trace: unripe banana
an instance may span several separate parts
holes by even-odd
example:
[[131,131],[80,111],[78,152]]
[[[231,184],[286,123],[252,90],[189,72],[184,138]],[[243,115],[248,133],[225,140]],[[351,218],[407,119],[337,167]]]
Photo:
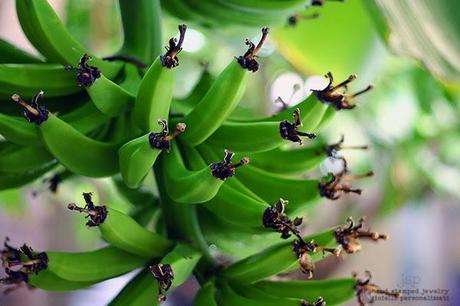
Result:
[[[39,52],[47,58],[50,62],[54,62],[62,64],[68,64],[72,65],[80,60],[81,55],[87,53],[83,46],[74,39],[67,30],[47,0],[36,0],[32,1],[26,0],[16,0],[16,8],[18,17],[24,32],[29,40]],[[104,61],[100,59],[94,58],[95,65],[100,68],[105,76],[111,79],[115,77],[123,65],[117,63]]]
[[[92,177],[99,177],[111,175],[118,171],[118,158],[117,151],[118,147],[116,144],[106,143],[94,140],[82,134],[71,126],[38,105],[38,101],[43,94],[41,91],[33,100],[30,106],[17,95],[13,95],[12,99],[19,104],[25,109],[24,114],[28,120],[39,125],[40,134],[42,139],[50,153],[54,155],[67,169],[75,173]],[[78,154],[75,149],[79,149]]]
[[169,46],[166,53],[155,60],[144,76],[140,85],[132,113],[133,121],[143,132],[159,131],[156,123],[159,119],[168,118],[175,80],[175,67],[179,65],[178,53],[182,50],[182,45],[185,37],[186,25],[179,25],[180,38],[178,42],[174,37],[169,40]]
[[90,219],[86,225],[92,227],[97,226],[101,233],[102,238],[113,246],[133,254],[149,258],[163,256],[173,246],[172,242],[157,234],[147,230],[130,217],[114,209],[109,208],[105,206],[97,206],[92,202],[91,193],[83,193],[86,204],[84,208],[80,208],[76,204],[72,203],[68,205],[68,209],[86,213]]
[[135,276],[120,292],[107,306],[123,306],[127,305],[134,306],[154,306],[158,305],[157,296],[158,288],[158,284],[152,276],[151,272],[147,269],[144,269]]
[[98,282],[121,275],[128,272],[145,265],[149,261],[145,257],[137,256],[122,250],[109,246],[95,251],[71,253],[63,252],[47,252],[49,260],[47,269],[59,277],[68,280],[78,282]]
[[178,123],[175,128],[175,130],[171,135],[169,132],[166,120],[159,120],[159,124],[161,125],[163,130],[158,133],[150,133],[130,141],[124,145],[119,150],[120,171],[124,181],[128,187],[135,188],[139,186],[154,164],[159,154],[164,150],[169,151],[171,147],[171,141],[179,134],[185,131],[186,126],[182,123]]
[[16,188],[27,184],[33,181],[52,169],[57,165],[57,162],[53,162],[48,164],[42,165],[38,168],[26,172],[20,173],[14,173],[0,172],[0,190],[4,190],[12,188]]
[[245,90],[248,76],[248,71],[257,71],[259,66],[255,58],[257,54],[260,50],[268,34],[268,28],[262,28],[262,37],[257,46],[248,40],[246,42],[249,47],[248,51],[243,55],[232,61],[219,75],[216,80],[203,98],[190,113],[185,116],[183,120],[189,126],[187,133],[180,137],[190,145],[197,145],[203,142],[217,130],[221,124],[233,111],[239,102]]
[[16,63],[20,64],[31,63],[38,63],[42,62],[40,59],[22,50],[8,42],[0,38],[0,63]]
[[9,146],[0,150],[0,169],[5,172],[16,173],[22,173],[33,170],[39,168],[44,165],[51,164],[53,163],[54,158],[44,147],[38,146],[18,146],[11,143]]
[[212,282],[208,282],[202,286],[199,290],[195,297],[193,302],[193,306],[217,306],[217,303],[215,299],[215,292],[216,290]]
[[39,132],[36,126],[27,122],[22,118],[10,116],[0,113],[0,134],[6,139],[11,142],[19,145],[40,146],[42,145],[42,143],[39,136]]
[[89,287],[95,283],[93,282],[80,282],[71,280],[67,280],[59,277],[56,274],[46,269],[38,273],[40,274],[35,274],[29,275],[28,284],[34,287],[42,289],[42,290],[59,292],[64,291],[71,291],[83,289]]

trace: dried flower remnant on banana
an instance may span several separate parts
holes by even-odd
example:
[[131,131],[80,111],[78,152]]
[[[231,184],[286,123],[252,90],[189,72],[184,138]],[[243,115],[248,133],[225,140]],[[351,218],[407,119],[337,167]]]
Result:
[[218,179],[225,181],[228,178],[234,176],[237,168],[244,165],[248,164],[250,161],[248,157],[243,157],[238,163],[234,164],[231,162],[235,154],[231,151],[225,150],[224,157],[223,161],[221,162],[212,163],[210,166],[212,175]]
[[305,136],[311,139],[317,138],[315,133],[309,133],[298,131],[298,127],[304,126],[301,120],[300,109],[298,108],[294,110],[293,115],[294,121],[290,123],[287,119],[280,122],[279,128],[281,136],[284,139],[299,143],[299,145],[303,145],[303,139],[299,136]]
[[11,98],[13,101],[17,103],[24,108],[23,115],[29,122],[39,125],[48,119],[49,112],[46,108],[39,105],[39,101],[45,93],[41,91],[35,95],[32,100],[30,104],[26,102],[17,94],[13,94]]
[[388,240],[388,235],[382,234],[377,233],[379,232],[371,232],[370,229],[364,230],[363,228],[365,220],[366,219],[362,218],[356,224],[351,216],[347,220],[348,226],[338,227],[334,232],[334,236],[337,242],[345,252],[350,254],[358,252],[361,248],[361,244],[359,239],[368,239],[373,241],[384,240]]
[[[36,252],[29,246],[25,244],[18,248],[13,247],[8,244],[10,238],[6,237],[4,244],[4,249],[1,250],[1,254],[2,266],[5,270],[6,277],[0,279],[0,284],[7,285],[14,285],[17,287],[13,287],[6,290],[5,293],[9,292],[17,288],[22,284],[28,282],[29,278],[29,274],[37,274],[48,267],[48,255],[44,252]],[[15,269],[10,269],[15,266]]]
[[365,271],[366,278],[362,279],[357,277],[357,273],[353,273],[353,276],[356,280],[355,288],[357,300],[359,306],[363,306],[374,303],[375,295],[384,295],[398,299],[402,295],[398,292],[392,292],[388,290],[384,290],[377,285],[370,282],[372,278],[372,275],[370,271]]
[[291,237],[291,233],[297,235],[301,234],[298,228],[302,223],[302,218],[296,217],[292,222],[288,216],[284,213],[285,207],[289,202],[280,198],[273,206],[269,207],[264,211],[263,218],[263,226],[266,228],[271,228],[277,232],[281,233],[281,238],[284,239]]
[[107,209],[105,205],[101,206],[97,206],[93,203],[92,198],[92,193],[83,193],[83,197],[86,204],[84,208],[79,207],[74,203],[67,204],[68,209],[77,211],[81,213],[85,213],[88,215],[84,217],[89,219],[86,224],[89,227],[94,227],[99,225],[103,223],[106,218],[108,213]]
[[302,301],[300,306],[325,306],[327,305],[325,300],[321,297],[318,297],[318,298],[315,302],[311,303],[307,301]]
[[84,87],[90,87],[97,79],[101,77],[101,72],[97,67],[89,65],[88,63],[92,58],[88,54],[84,54],[81,58],[77,67],[69,66],[65,66],[65,69],[69,71],[76,71],[76,81],[79,86]]
[[299,22],[301,20],[310,20],[319,18],[320,14],[316,12],[317,13],[315,13],[308,15],[297,14],[289,16],[287,20],[287,25],[290,26],[296,26]]
[[296,217],[292,222],[284,212],[285,206],[288,202],[282,199],[281,199],[271,207],[267,208],[264,212],[262,221],[265,228],[270,228],[280,233],[282,239],[286,239],[293,235],[297,238],[293,242],[292,247],[293,251],[298,259],[301,271],[306,274],[308,279],[312,278],[315,267],[309,253],[324,252],[322,253],[329,252],[337,256],[341,254],[338,249],[329,248],[320,246],[313,241],[306,242],[300,234],[300,230],[298,228],[302,223],[302,218]]
[[163,66],[169,68],[173,68],[178,66],[179,64],[179,58],[176,56],[182,51],[182,47],[184,40],[187,27],[185,24],[183,24],[178,26],[179,32],[179,39],[178,41],[175,37],[170,39],[167,47],[164,48],[168,51],[165,54],[160,56],[160,59]]
[[325,146],[324,149],[326,156],[332,159],[337,160],[341,160],[343,164],[343,170],[344,172],[348,172],[348,165],[347,161],[344,157],[339,154],[339,151],[343,150],[352,149],[363,150],[367,150],[368,146],[367,145],[359,146],[347,146],[343,145],[345,139],[344,135],[342,135],[340,140],[336,143],[329,145]]
[[319,90],[312,90],[312,91],[320,101],[333,107],[337,110],[348,109],[352,109],[356,107],[356,105],[352,103],[353,99],[367,92],[373,88],[371,84],[365,89],[360,91],[353,94],[346,95],[347,85],[351,82],[356,79],[356,75],[351,75],[344,81],[335,86],[332,85],[333,81],[333,77],[331,72],[329,72],[324,76],[329,79],[329,82],[325,89]]
[[311,6],[323,6],[325,2],[326,1],[340,2],[344,2],[344,0],[315,0],[311,0]]
[[166,294],[165,296],[166,291],[168,291],[172,284],[172,282],[174,278],[174,273],[170,264],[159,264],[153,265],[149,267],[151,272],[158,283],[158,299],[160,302],[166,300]]
[[245,54],[235,58],[238,62],[243,68],[253,72],[257,72],[259,68],[259,64],[256,59],[258,54],[262,47],[268,35],[269,31],[269,27],[263,27],[262,30],[262,36],[257,46],[250,40],[248,39],[245,40],[245,44],[249,46]]
[[320,196],[325,197],[331,200],[336,200],[340,198],[342,194],[354,193],[360,195],[363,191],[361,189],[352,187],[349,181],[364,178],[369,177],[373,175],[373,171],[360,175],[353,175],[347,174],[347,169],[344,169],[343,171],[337,174],[330,173],[326,176],[321,179],[318,185]]
[[186,128],[186,123],[180,123],[176,124],[174,131],[170,135],[168,126],[167,121],[163,119],[158,120],[158,124],[162,126],[162,131],[157,133],[153,133],[153,132],[149,134],[149,141],[150,145],[153,149],[164,150],[169,152],[171,148],[171,141],[175,138],[180,134],[184,132]]

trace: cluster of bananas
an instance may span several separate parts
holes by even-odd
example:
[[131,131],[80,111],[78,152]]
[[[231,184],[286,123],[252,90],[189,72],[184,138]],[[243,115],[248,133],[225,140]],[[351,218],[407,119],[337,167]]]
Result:
[[[327,145],[312,133],[327,124],[338,110],[355,108],[352,99],[369,89],[350,95],[345,94],[346,87],[356,76],[334,86],[332,74],[328,73],[329,83],[323,90],[316,91],[297,106],[286,108],[276,115],[257,119],[232,119],[231,114],[238,106],[252,73],[259,69],[257,55],[269,33],[268,28],[263,28],[260,41],[256,44],[246,39],[248,50],[242,55],[230,60],[225,69],[216,77],[205,71],[189,96],[183,99],[173,98],[176,69],[187,27],[179,25],[179,39],[171,38],[164,54],[159,56],[160,26],[159,1],[119,1],[126,40],[119,54],[103,59],[93,56],[71,36],[46,0],[16,0],[16,9],[24,33],[47,62],[28,54],[0,40],[0,134],[6,139],[0,142],[0,190],[22,186],[59,169],[65,169],[45,180],[55,192],[59,183],[72,175],[97,178],[112,177],[118,189],[136,208],[131,215],[95,203],[90,192],[83,194],[85,205],[68,204],[69,210],[86,214],[88,227],[96,227],[109,246],[94,251],[77,253],[55,252],[37,253],[27,246],[13,248],[6,241],[0,257],[8,275],[0,283],[13,286],[23,284],[52,291],[77,290],[142,267],[142,270],[109,305],[152,305],[165,299],[167,291],[180,285],[193,273],[202,285],[194,305],[326,305],[338,304],[357,294],[362,305],[368,295],[385,292],[368,281],[350,279],[315,281],[274,281],[267,278],[299,267],[311,277],[315,263],[326,254],[355,253],[361,246],[359,239],[381,240],[387,236],[362,229],[363,221],[356,224],[350,219],[349,224],[304,237],[300,233],[301,218],[290,219],[297,213],[305,214],[321,197],[337,199],[344,193],[361,193],[350,185],[351,176],[346,165],[342,172],[317,179],[304,179],[298,175],[318,165],[326,158],[345,159],[337,152],[343,148],[343,139],[337,144]],[[217,22],[231,16],[259,22],[271,21],[282,10],[290,14],[305,4],[301,0],[277,1],[203,1],[167,0],[162,4],[202,20],[188,5],[212,17],[206,21]],[[158,192],[147,192],[142,184],[153,168]],[[154,232],[144,227],[155,211],[161,216]],[[306,137],[313,144],[298,149],[287,145],[293,142],[302,145]],[[259,9],[263,2],[272,10],[269,15]],[[213,252],[209,244],[216,244],[220,253]],[[276,231],[287,241],[279,242]],[[253,244],[253,251],[243,250]],[[229,256],[237,261],[228,264]],[[245,245],[236,249],[236,243]]]

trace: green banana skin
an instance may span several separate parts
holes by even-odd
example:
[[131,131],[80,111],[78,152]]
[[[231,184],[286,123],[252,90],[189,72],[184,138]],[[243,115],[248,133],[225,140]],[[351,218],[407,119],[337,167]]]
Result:
[[122,49],[117,53],[122,54],[128,54],[137,57],[146,64],[150,65],[156,57],[160,55],[162,49],[161,44],[162,40],[161,25],[161,8],[159,0],[140,0],[136,1],[124,0],[119,0],[120,9],[124,35],[124,39]]
[[172,282],[172,287],[175,288],[179,286],[185,282],[191,274],[196,265],[202,256],[200,252],[193,248],[185,244],[177,244],[177,246],[161,260],[161,264],[170,264],[174,273],[174,278]]
[[0,63],[15,63],[19,64],[34,63],[41,63],[42,60],[22,50],[10,43],[0,38]]
[[133,254],[149,258],[156,257],[160,257],[166,254],[173,246],[173,242],[157,234],[146,229],[140,225],[130,217],[114,209],[108,208],[108,216],[104,222],[98,226],[101,233],[102,238],[113,246]]
[[300,300],[277,298],[272,298],[274,297],[260,295],[257,299],[252,299],[238,295],[228,284],[222,283],[219,286],[220,301],[223,306],[230,306],[237,305],[242,306],[246,305],[257,306],[277,306],[281,305],[286,306],[298,306],[302,304]]
[[148,269],[144,269],[135,276],[120,292],[107,306],[123,306],[127,305],[134,306],[156,306],[159,304],[157,295],[158,289],[158,282],[154,278],[151,273]]
[[125,64],[125,71],[124,78],[119,85],[133,96],[137,96],[138,90],[142,79],[139,73],[138,67],[134,65],[130,64],[126,63],[128,64]]
[[38,146],[20,146],[11,144],[6,148],[0,150],[0,168],[4,172],[17,173],[19,174],[36,169],[43,165],[53,163],[54,158],[45,148]]
[[[297,259],[292,250],[291,241],[286,241],[284,242],[270,247],[258,253],[243,259],[231,265],[224,270],[223,269],[222,275],[236,282],[246,283],[253,283],[285,271],[289,271],[297,267]],[[334,229],[330,229],[323,232],[304,237],[305,241],[309,241],[313,240],[320,245],[330,246],[334,244],[335,240],[333,234]],[[312,261],[317,261],[323,258],[321,253],[315,253],[311,255]]]
[[82,134],[71,126],[52,114],[49,114],[48,119],[39,126],[40,133],[43,141],[51,154],[52,154],[70,171],[84,176],[97,177],[111,176],[118,171],[118,145],[114,144],[97,141]]
[[302,210],[315,203],[320,197],[318,189],[318,180],[300,179],[286,178],[260,169],[250,165],[241,169],[238,174],[240,181],[261,197],[268,203],[275,203],[280,197],[289,201],[289,205],[286,206],[286,210],[290,215]]
[[240,101],[245,90],[249,71],[241,67],[237,60],[233,60],[219,75],[216,80],[206,94],[190,113],[185,116],[183,120],[187,126],[187,133],[182,134],[181,138],[190,145],[194,146],[203,142],[217,130],[221,124],[231,113]]
[[96,82],[86,89],[92,101],[98,110],[109,117],[115,117],[119,115],[131,106],[134,105],[135,97],[130,93],[122,87],[113,82],[107,78],[102,74],[101,77],[95,81]]
[[201,99],[206,93],[213,84],[215,80],[214,76],[210,73],[206,67],[205,67],[198,81],[194,86],[192,90],[187,97],[179,99],[173,99],[171,107],[171,113],[187,114],[199,103]]
[[46,92],[48,97],[52,97],[73,94],[82,91],[81,87],[77,86],[74,76],[64,69],[63,65],[49,64],[33,64],[0,64],[0,94],[6,95],[10,95],[15,92],[20,92],[25,98],[32,98],[38,91],[42,90]]
[[325,127],[331,122],[335,115],[337,111],[332,107],[328,107],[321,121],[318,125],[316,129],[321,130]]
[[128,187],[132,188],[136,188],[140,186],[145,177],[152,168],[158,156],[161,152],[161,150],[155,149],[152,148],[149,141],[149,134],[147,134],[130,141],[123,145],[118,151],[119,155],[120,170],[123,180]]
[[157,57],[144,76],[140,85],[132,113],[133,122],[144,132],[158,132],[159,128],[156,122],[160,119],[168,118],[169,114],[169,110],[173,93],[173,85],[175,82],[175,69],[164,67],[159,57]]
[[[262,1],[256,0],[226,0],[225,2],[229,5],[235,6],[241,9],[244,9],[250,11],[255,10],[264,13],[270,12],[270,10],[274,10],[276,13],[280,10],[291,10],[295,9],[299,11],[305,8],[305,0],[266,0]],[[224,1],[218,0],[218,1],[223,3]]]
[[142,206],[147,205],[152,206],[158,206],[158,200],[155,195],[155,194],[146,188],[142,188],[132,189],[127,187],[124,182],[120,175],[115,175],[117,176],[112,177],[112,181],[119,195],[120,195],[134,206]]
[[29,183],[40,177],[52,169],[57,165],[56,160],[47,164],[43,165],[36,169],[29,171],[21,173],[12,173],[0,172],[0,190],[3,190],[20,187]]
[[[32,1],[26,0],[16,0],[16,8],[18,17],[24,32],[29,40],[40,53],[51,62],[56,62],[62,64],[72,64],[77,63],[82,55],[89,52],[82,46],[70,35],[65,27],[50,5],[47,0],[36,0]],[[123,64],[105,61],[93,56],[93,62],[103,73],[107,78],[114,78],[118,73]]]
[[29,276],[28,284],[34,287],[42,289],[42,290],[59,292],[64,291],[72,291],[82,289],[89,287],[95,283],[93,282],[79,282],[70,280],[66,280],[57,276],[57,275],[50,271],[45,269],[45,270],[39,272],[39,274],[33,274]]
[[325,143],[321,141],[318,141],[310,146],[306,146],[299,148],[290,148],[280,147],[270,151],[251,154],[251,164],[266,171],[278,174],[294,174],[304,172],[310,170],[318,165],[327,158],[324,149]]
[[262,281],[254,284],[255,287],[269,294],[281,297],[292,298],[302,298],[308,300],[313,301],[320,295],[327,303],[327,305],[341,305],[355,296],[355,291],[354,287],[356,283],[356,280],[352,278],[343,278],[345,279],[321,280],[297,281]]
[[217,306],[217,303],[215,299],[215,292],[216,290],[212,282],[208,282],[202,286],[196,295],[193,302],[193,306]]
[[210,167],[206,166],[196,171],[188,170],[184,164],[177,145],[173,144],[172,150],[169,154],[165,154],[161,156],[166,191],[171,198],[173,200],[180,203],[203,203],[215,197],[221,187],[225,185],[223,181],[217,178],[212,175]]
[[193,11],[194,10],[181,0],[161,0],[161,4],[164,9],[174,16],[181,20],[185,20],[194,22],[199,24],[204,27],[209,28],[216,26],[222,23],[219,21],[215,21],[214,19],[206,18],[199,14]]
[[147,258],[134,255],[114,247],[106,247],[94,251],[74,253],[58,252],[47,252],[49,260],[47,269],[59,277],[68,280],[78,282],[98,282],[124,274],[130,271],[143,266],[148,262]]
[[70,125],[75,129],[83,134],[87,134],[92,131],[98,127],[102,126],[104,123],[108,122],[109,118],[98,110],[92,102],[86,102],[79,107],[75,109],[58,117]]

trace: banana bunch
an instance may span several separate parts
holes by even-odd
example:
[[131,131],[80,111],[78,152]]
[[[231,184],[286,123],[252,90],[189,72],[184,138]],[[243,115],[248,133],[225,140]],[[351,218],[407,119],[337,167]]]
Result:
[[[339,110],[355,108],[352,100],[372,87],[353,94],[346,94],[347,86],[356,75],[334,86],[332,73],[328,73],[329,84],[323,89],[315,91],[298,105],[285,108],[276,115],[259,118],[236,118],[231,115],[238,107],[249,80],[260,68],[257,57],[269,34],[269,28],[263,27],[258,44],[246,39],[247,50],[242,55],[229,59],[226,67],[215,77],[205,69],[189,96],[181,99],[174,97],[175,74],[180,73],[180,53],[188,31],[185,23],[178,26],[179,38],[169,38],[165,53],[161,54],[160,0],[119,1],[125,38],[122,48],[112,56],[101,58],[94,55],[72,37],[46,0],[16,0],[16,10],[23,32],[42,56],[35,57],[0,39],[0,164],[0,190],[19,187],[40,179],[56,192],[59,184],[74,175],[96,178],[111,177],[119,194],[134,206],[128,214],[94,202],[91,191],[83,194],[84,204],[69,203],[68,209],[85,215],[87,227],[98,231],[108,246],[95,250],[77,253],[57,252],[37,252],[27,245],[16,248],[5,242],[1,257],[6,276],[0,283],[13,288],[22,284],[52,291],[65,291],[81,289],[139,268],[139,272],[109,305],[154,305],[164,301],[171,288],[179,287],[193,273],[202,285],[194,305],[334,305],[347,301],[360,287],[360,294],[383,293],[354,279],[279,282],[267,280],[272,276],[298,269],[312,278],[316,262],[327,255],[353,254],[361,248],[360,240],[384,240],[387,236],[363,229],[363,219],[356,223],[350,218],[348,224],[305,236],[301,232],[302,218],[322,197],[335,200],[348,193],[360,194],[361,190],[353,187],[351,181],[372,174],[352,175],[340,150],[345,149],[343,141],[330,145],[317,135]],[[276,22],[305,6],[305,0],[225,1],[168,0],[161,2],[162,6],[182,19],[190,19],[210,25],[235,22],[245,25],[257,25]],[[305,179],[303,175],[328,158],[343,160],[343,172]],[[157,190],[147,190],[146,178],[154,173]],[[212,252],[210,244],[217,245],[218,254]],[[155,218],[154,230],[146,226]]]

